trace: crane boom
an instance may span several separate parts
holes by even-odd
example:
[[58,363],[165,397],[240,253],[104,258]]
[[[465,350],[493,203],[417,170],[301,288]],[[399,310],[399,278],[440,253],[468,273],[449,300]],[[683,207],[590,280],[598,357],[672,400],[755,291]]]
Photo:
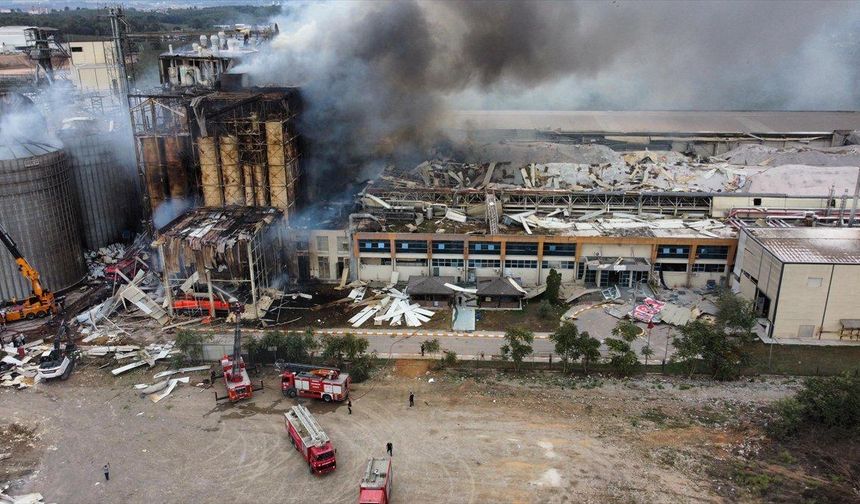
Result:
[[36,296],[41,297],[44,292],[40,280],[40,276],[37,270],[31,266],[27,260],[23,256],[12,238],[0,223],[0,239],[18,264],[19,270],[24,277],[30,281],[33,293]]

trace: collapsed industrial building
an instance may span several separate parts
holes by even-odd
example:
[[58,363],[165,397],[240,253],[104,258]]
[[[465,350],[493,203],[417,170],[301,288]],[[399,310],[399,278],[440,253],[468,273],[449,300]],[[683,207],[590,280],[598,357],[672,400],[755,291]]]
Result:
[[[406,319],[419,324],[429,318],[425,308],[484,309],[517,309],[539,293],[553,270],[570,289],[692,289],[703,292],[731,286],[754,302],[766,323],[762,336],[791,337],[791,330],[774,332],[774,292],[745,285],[740,265],[745,230],[758,227],[791,230],[852,228],[857,224],[860,113],[850,112],[451,112],[441,127],[451,142],[422,162],[409,164],[379,155],[385,170],[360,184],[348,198],[312,193],[303,175],[301,88],[249,86],[235,66],[258,50],[237,39],[213,35],[188,49],[170,50],[159,57],[160,87],[128,91],[129,141],[136,157],[136,177],[109,168],[128,161],[111,160],[102,147],[110,133],[92,120],[71,121],[60,146],[23,141],[2,147],[0,217],[54,290],[68,289],[87,276],[82,250],[97,250],[122,239],[142,216],[147,243],[109,260],[131,267],[108,276],[129,286],[115,291],[114,300],[131,299],[153,309],[162,325],[178,313],[225,315],[232,302],[244,304],[243,319],[273,322],[266,312],[286,296],[303,296],[303,285],[327,283],[349,291],[349,302],[364,303],[356,322]],[[794,336],[823,338],[855,335],[856,306],[840,305],[816,324],[802,323]],[[10,260],[0,262],[2,298],[22,298],[30,292]],[[161,284],[156,288],[139,285],[138,263]],[[24,208],[41,197],[50,199],[35,216]],[[50,241],[33,233],[33,222],[50,231]],[[152,250],[148,262],[134,256],[142,247]],[[19,180],[21,171],[41,170],[44,174]]]

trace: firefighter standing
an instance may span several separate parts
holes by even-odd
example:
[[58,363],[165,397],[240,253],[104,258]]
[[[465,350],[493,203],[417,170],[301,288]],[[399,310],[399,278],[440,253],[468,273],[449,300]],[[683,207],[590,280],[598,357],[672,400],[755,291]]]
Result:
[[409,396],[409,407],[413,407],[414,405],[414,394],[411,390]]
[[393,445],[391,442],[387,442],[386,447],[387,452],[389,456],[393,456]]
[[351,399],[348,399],[347,405],[348,409],[348,414],[351,415],[352,413],[352,406]]

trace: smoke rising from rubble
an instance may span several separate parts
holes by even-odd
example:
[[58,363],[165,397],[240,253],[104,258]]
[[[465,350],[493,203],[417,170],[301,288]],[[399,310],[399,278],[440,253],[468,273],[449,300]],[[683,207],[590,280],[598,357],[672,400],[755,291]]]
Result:
[[860,89],[855,85],[860,54],[857,38],[852,36],[860,22],[860,4],[844,2],[582,2],[425,2],[397,1],[291,4],[277,21],[281,31],[269,50],[236,71],[249,73],[254,84],[301,85],[306,103],[301,132],[311,143],[309,174],[330,174],[329,167],[360,166],[365,159],[381,153],[411,153],[433,141],[437,124],[448,108],[605,109],[856,109],[860,103]]

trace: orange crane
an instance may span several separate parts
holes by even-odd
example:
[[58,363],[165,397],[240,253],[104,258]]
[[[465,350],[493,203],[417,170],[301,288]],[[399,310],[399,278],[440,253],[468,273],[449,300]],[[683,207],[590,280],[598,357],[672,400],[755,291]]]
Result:
[[59,310],[54,293],[43,287],[40,281],[40,276],[38,272],[23,256],[14,241],[5,229],[0,224],[0,239],[13,257],[22,276],[30,281],[32,289],[32,295],[22,301],[14,300],[7,301],[0,304],[0,323],[12,322],[24,319],[30,320],[45,317],[52,313],[56,314]]

